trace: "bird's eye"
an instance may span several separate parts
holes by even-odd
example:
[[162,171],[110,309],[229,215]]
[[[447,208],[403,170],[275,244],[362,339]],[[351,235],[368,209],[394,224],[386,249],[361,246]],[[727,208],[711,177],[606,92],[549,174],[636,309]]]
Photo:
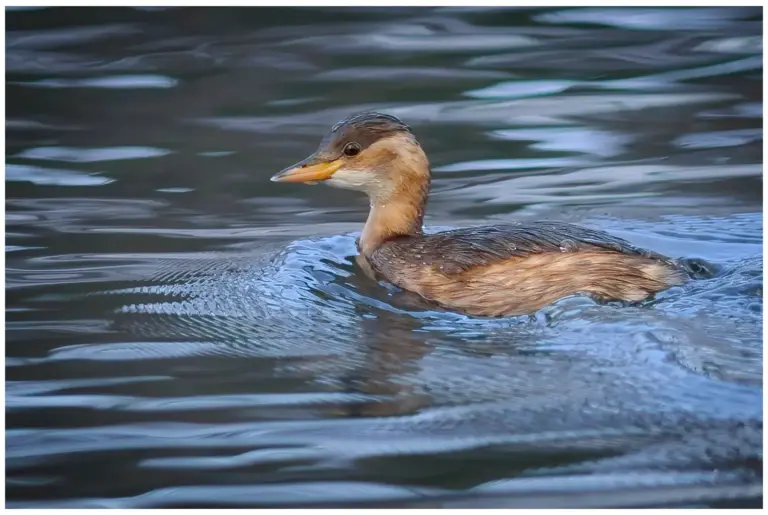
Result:
[[356,155],[360,153],[361,149],[360,144],[353,142],[346,144],[343,150],[344,155],[351,157]]

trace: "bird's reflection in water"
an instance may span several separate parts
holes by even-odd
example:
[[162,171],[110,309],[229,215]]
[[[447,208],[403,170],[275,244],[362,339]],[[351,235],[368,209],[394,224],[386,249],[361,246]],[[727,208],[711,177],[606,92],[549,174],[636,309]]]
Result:
[[424,334],[411,332],[418,324],[414,321],[397,320],[401,327],[393,326],[391,318],[397,317],[391,314],[383,314],[381,318],[368,318],[362,320],[364,338],[361,343],[365,348],[364,361],[361,366],[344,378],[345,383],[351,391],[362,394],[376,396],[377,399],[348,406],[347,417],[385,417],[412,414],[430,406],[432,400],[429,392],[420,385],[411,383],[407,380],[418,372],[421,359],[434,349],[424,338]]
[[[428,332],[422,330],[423,322],[414,316],[359,304],[356,308],[359,322],[360,347],[363,357],[361,364],[345,374],[342,380],[347,392],[377,397],[376,399],[341,407],[337,416],[350,417],[385,417],[412,414],[430,406],[432,401],[429,391],[421,385],[408,380],[418,373],[422,359],[435,349]],[[364,260],[356,259],[355,273],[359,276],[358,286],[360,293],[380,296],[383,286],[377,283],[373,273]],[[391,304],[407,310],[423,311],[433,307],[418,296],[406,291],[393,291],[390,300]]]

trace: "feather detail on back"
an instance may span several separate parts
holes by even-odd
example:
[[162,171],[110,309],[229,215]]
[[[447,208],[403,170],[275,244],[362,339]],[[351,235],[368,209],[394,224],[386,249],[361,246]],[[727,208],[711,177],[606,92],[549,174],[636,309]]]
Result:
[[542,221],[466,228],[432,234],[398,238],[389,241],[376,250],[374,261],[381,261],[391,258],[418,261],[425,265],[438,266],[442,272],[448,275],[461,273],[477,266],[488,265],[497,261],[549,252],[563,253],[588,251],[595,252],[608,252],[632,255],[665,262],[673,266],[673,260],[637,247],[627,241],[604,232],[561,222]]

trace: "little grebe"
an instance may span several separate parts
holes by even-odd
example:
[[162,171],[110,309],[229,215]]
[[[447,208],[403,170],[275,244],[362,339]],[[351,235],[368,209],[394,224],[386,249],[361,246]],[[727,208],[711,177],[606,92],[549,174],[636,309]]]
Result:
[[408,126],[394,116],[377,113],[363,113],[344,120],[334,126],[313,155],[271,177],[276,182],[312,183],[322,181],[332,186],[362,191],[370,197],[370,213],[357,243],[359,253],[358,262],[370,277],[386,280],[445,308],[480,316],[518,315],[531,313],[565,296],[582,293],[606,300],[641,301],[664,289],[684,282],[686,276],[672,259],[634,247],[628,242],[605,233],[565,223],[551,221],[465,228],[433,234],[424,234],[422,224],[431,178],[431,172],[427,157]]

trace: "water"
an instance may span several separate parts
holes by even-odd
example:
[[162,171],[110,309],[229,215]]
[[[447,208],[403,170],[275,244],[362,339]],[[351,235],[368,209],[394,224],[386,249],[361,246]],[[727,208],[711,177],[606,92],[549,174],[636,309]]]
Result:
[[[754,8],[686,9],[206,9],[90,8],[6,11],[6,490],[9,507],[156,507],[385,506],[440,507],[759,506],[762,502],[762,13]],[[436,176],[426,222],[432,229],[531,219],[567,220],[604,229],[657,252],[687,259],[698,279],[639,307],[600,305],[581,297],[567,298],[530,317],[483,320],[437,311],[365,278],[354,264],[354,239],[368,208],[361,194],[328,188],[269,183],[269,176],[312,152],[328,127],[351,112],[374,108],[398,115],[413,127],[429,156]]]

